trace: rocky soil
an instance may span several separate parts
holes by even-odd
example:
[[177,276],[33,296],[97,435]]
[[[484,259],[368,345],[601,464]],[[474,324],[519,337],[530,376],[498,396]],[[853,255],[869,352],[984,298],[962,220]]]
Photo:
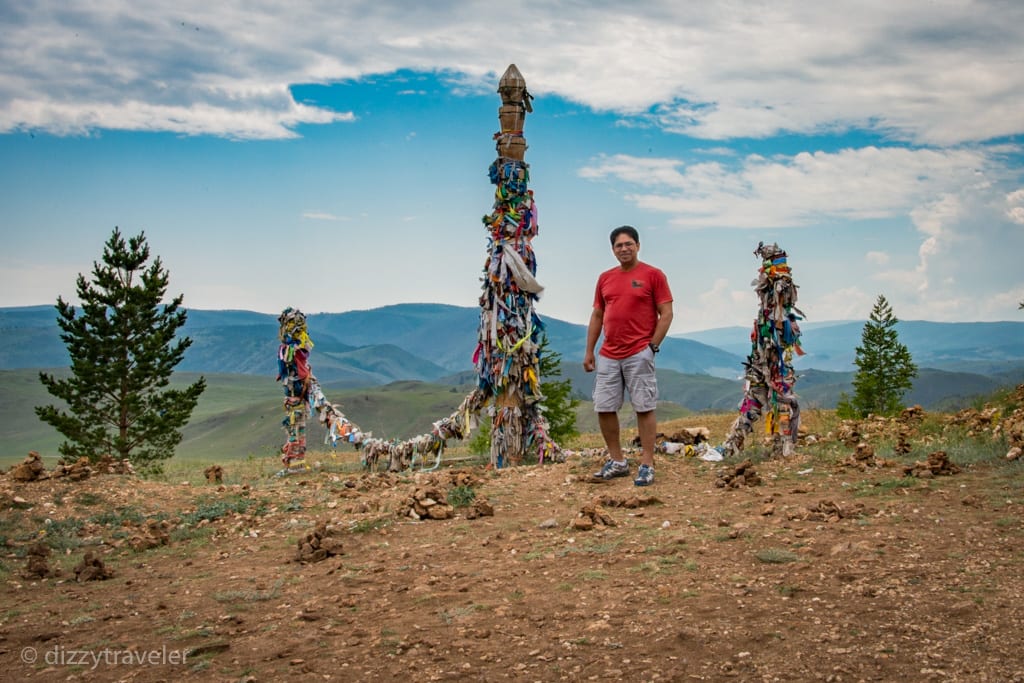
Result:
[[[560,463],[498,470],[461,466],[413,475],[360,471],[357,456],[288,478],[259,477],[230,462],[187,483],[150,481],[113,466],[50,472],[30,464],[36,475],[0,475],[1,594],[0,657],[4,680],[247,681],[453,680],[486,681],[1024,681],[1024,465],[1003,455],[1013,450],[1012,421],[974,412],[929,425],[923,415],[824,427],[810,419],[796,456],[773,461],[752,447],[745,462],[707,462],[695,457],[659,455],[654,486],[637,489],[628,478],[594,481],[601,458],[582,450]],[[728,423],[693,418],[666,427],[708,427],[720,440]]]

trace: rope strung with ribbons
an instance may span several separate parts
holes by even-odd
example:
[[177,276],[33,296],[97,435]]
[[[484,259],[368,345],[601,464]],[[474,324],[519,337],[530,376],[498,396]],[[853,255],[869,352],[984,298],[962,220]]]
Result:
[[795,392],[796,375],[792,363],[794,354],[805,355],[800,343],[799,321],[805,316],[796,305],[798,287],[793,281],[786,253],[775,244],[767,245],[761,241],[753,254],[763,259],[758,278],[751,283],[759,297],[760,305],[750,336],[751,351],[745,362],[745,394],[739,406],[739,415],[733,423],[725,442],[719,449],[725,457],[737,455],[743,450],[747,436],[753,432],[756,421],[765,414],[765,433],[773,438],[773,448],[788,456],[794,452],[799,429],[800,413],[798,398]]
[[314,344],[308,333],[306,317],[300,310],[288,306],[279,316],[278,381],[283,383],[285,396],[284,401],[285,417],[282,422],[287,438],[281,449],[283,465],[288,468],[305,459],[306,451],[306,416],[318,415],[319,422],[328,430],[325,440],[330,440],[334,445],[343,440],[357,445],[361,444],[365,436],[357,426],[346,418],[339,405],[329,402],[312,372],[309,357]]
[[374,467],[383,455],[390,471],[399,471],[413,466],[416,457],[425,470],[428,456],[434,456],[433,470],[439,465],[448,439],[454,438],[465,439],[476,425],[475,416],[481,410],[476,391],[467,397],[453,414],[434,423],[432,432],[404,440],[374,438],[372,432],[365,432],[345,416],[339,404],[328,401],[314,375],[308,359],[314,344],[308,333],[306,317],[300,310],[288,307],[279,315],[278,381],[283,383],[285,392],[283,425],[287,438],[281,449],[283,463],[287,469],[304,462],[307,448],[306,435],[307,418],[316,415],[326,431],[325,442],[335,447],[340,443],[350,443],[362,452],[363,466]]

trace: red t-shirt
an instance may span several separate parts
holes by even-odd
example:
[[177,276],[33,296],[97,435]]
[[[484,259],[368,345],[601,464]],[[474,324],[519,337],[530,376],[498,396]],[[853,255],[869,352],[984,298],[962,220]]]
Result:
[[637,353],[650,343],[658,321],[657,306],[673,300],[666,276],[661,270],[639,261],[629,272],[616,267],[602,273],[599,277],[595,292],[594,307],[603,311],[603,330],[604,338],[599,353],[607,358],[622,359]]

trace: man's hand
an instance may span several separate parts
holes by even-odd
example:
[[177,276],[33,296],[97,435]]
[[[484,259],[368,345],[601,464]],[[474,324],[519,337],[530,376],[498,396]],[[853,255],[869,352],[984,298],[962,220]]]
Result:
[[590,372],[594,371],[595,367],[595,356],[593,352],[589,352],[585,354],[583,362],[583,367],[586,372]]

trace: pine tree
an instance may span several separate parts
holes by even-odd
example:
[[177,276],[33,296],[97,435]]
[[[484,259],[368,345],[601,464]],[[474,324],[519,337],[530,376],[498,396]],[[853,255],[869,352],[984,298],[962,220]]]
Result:
[[544,398],[541,403],[544,409],[544,415],[549,425],[548,434],[557,444],[579,435],[576,425],[576,408],[579,404],[579,400],[573,396],[573,388],[570,380],[555,380],[561,376],[561,355],[550,349],[548,337],[544,333],[539,346],[539,361],[540,389]]
[[40,372],[40,380],[52,396],[63,401],[66,410],[53,405],[37,406],[34,411],[42,421],[53,426],[67,439],[58,449],[66,461],[86,457],[94,461],[107,454],[128,460],[145,471],[157,472],[182,438],[179,429],[187,423],[206,385],[203,377],[183,390],[167,389],[174,367],[179,364],[192,340],[186,337],[175,340],[176,331],[185,324],[187,312],[181,308],[182,295],[161,306],[170,279],[158,256],[147,269],[150,251],[143,232],[126,242],[116,227],[103,250],[103,264],[93,262],[92,283],[79,273],[76,290],[81,304],[81,314],[59,296],[57,301],[58,323],[71,360],[71,375],[63,379]]
[[885,297],[880,295],[862,332],[862,344],[856,348],[855,364],[859,368],[853,380],[854,396],[850,400],[844,395],[837,409],[840,417],[865,417],[869,414],[884,416],[893,416],[903,409],[902,397],[912,386],[912,380],[917,374],[917,368],[907,347],[899,342],[896,327],[898,321]]

